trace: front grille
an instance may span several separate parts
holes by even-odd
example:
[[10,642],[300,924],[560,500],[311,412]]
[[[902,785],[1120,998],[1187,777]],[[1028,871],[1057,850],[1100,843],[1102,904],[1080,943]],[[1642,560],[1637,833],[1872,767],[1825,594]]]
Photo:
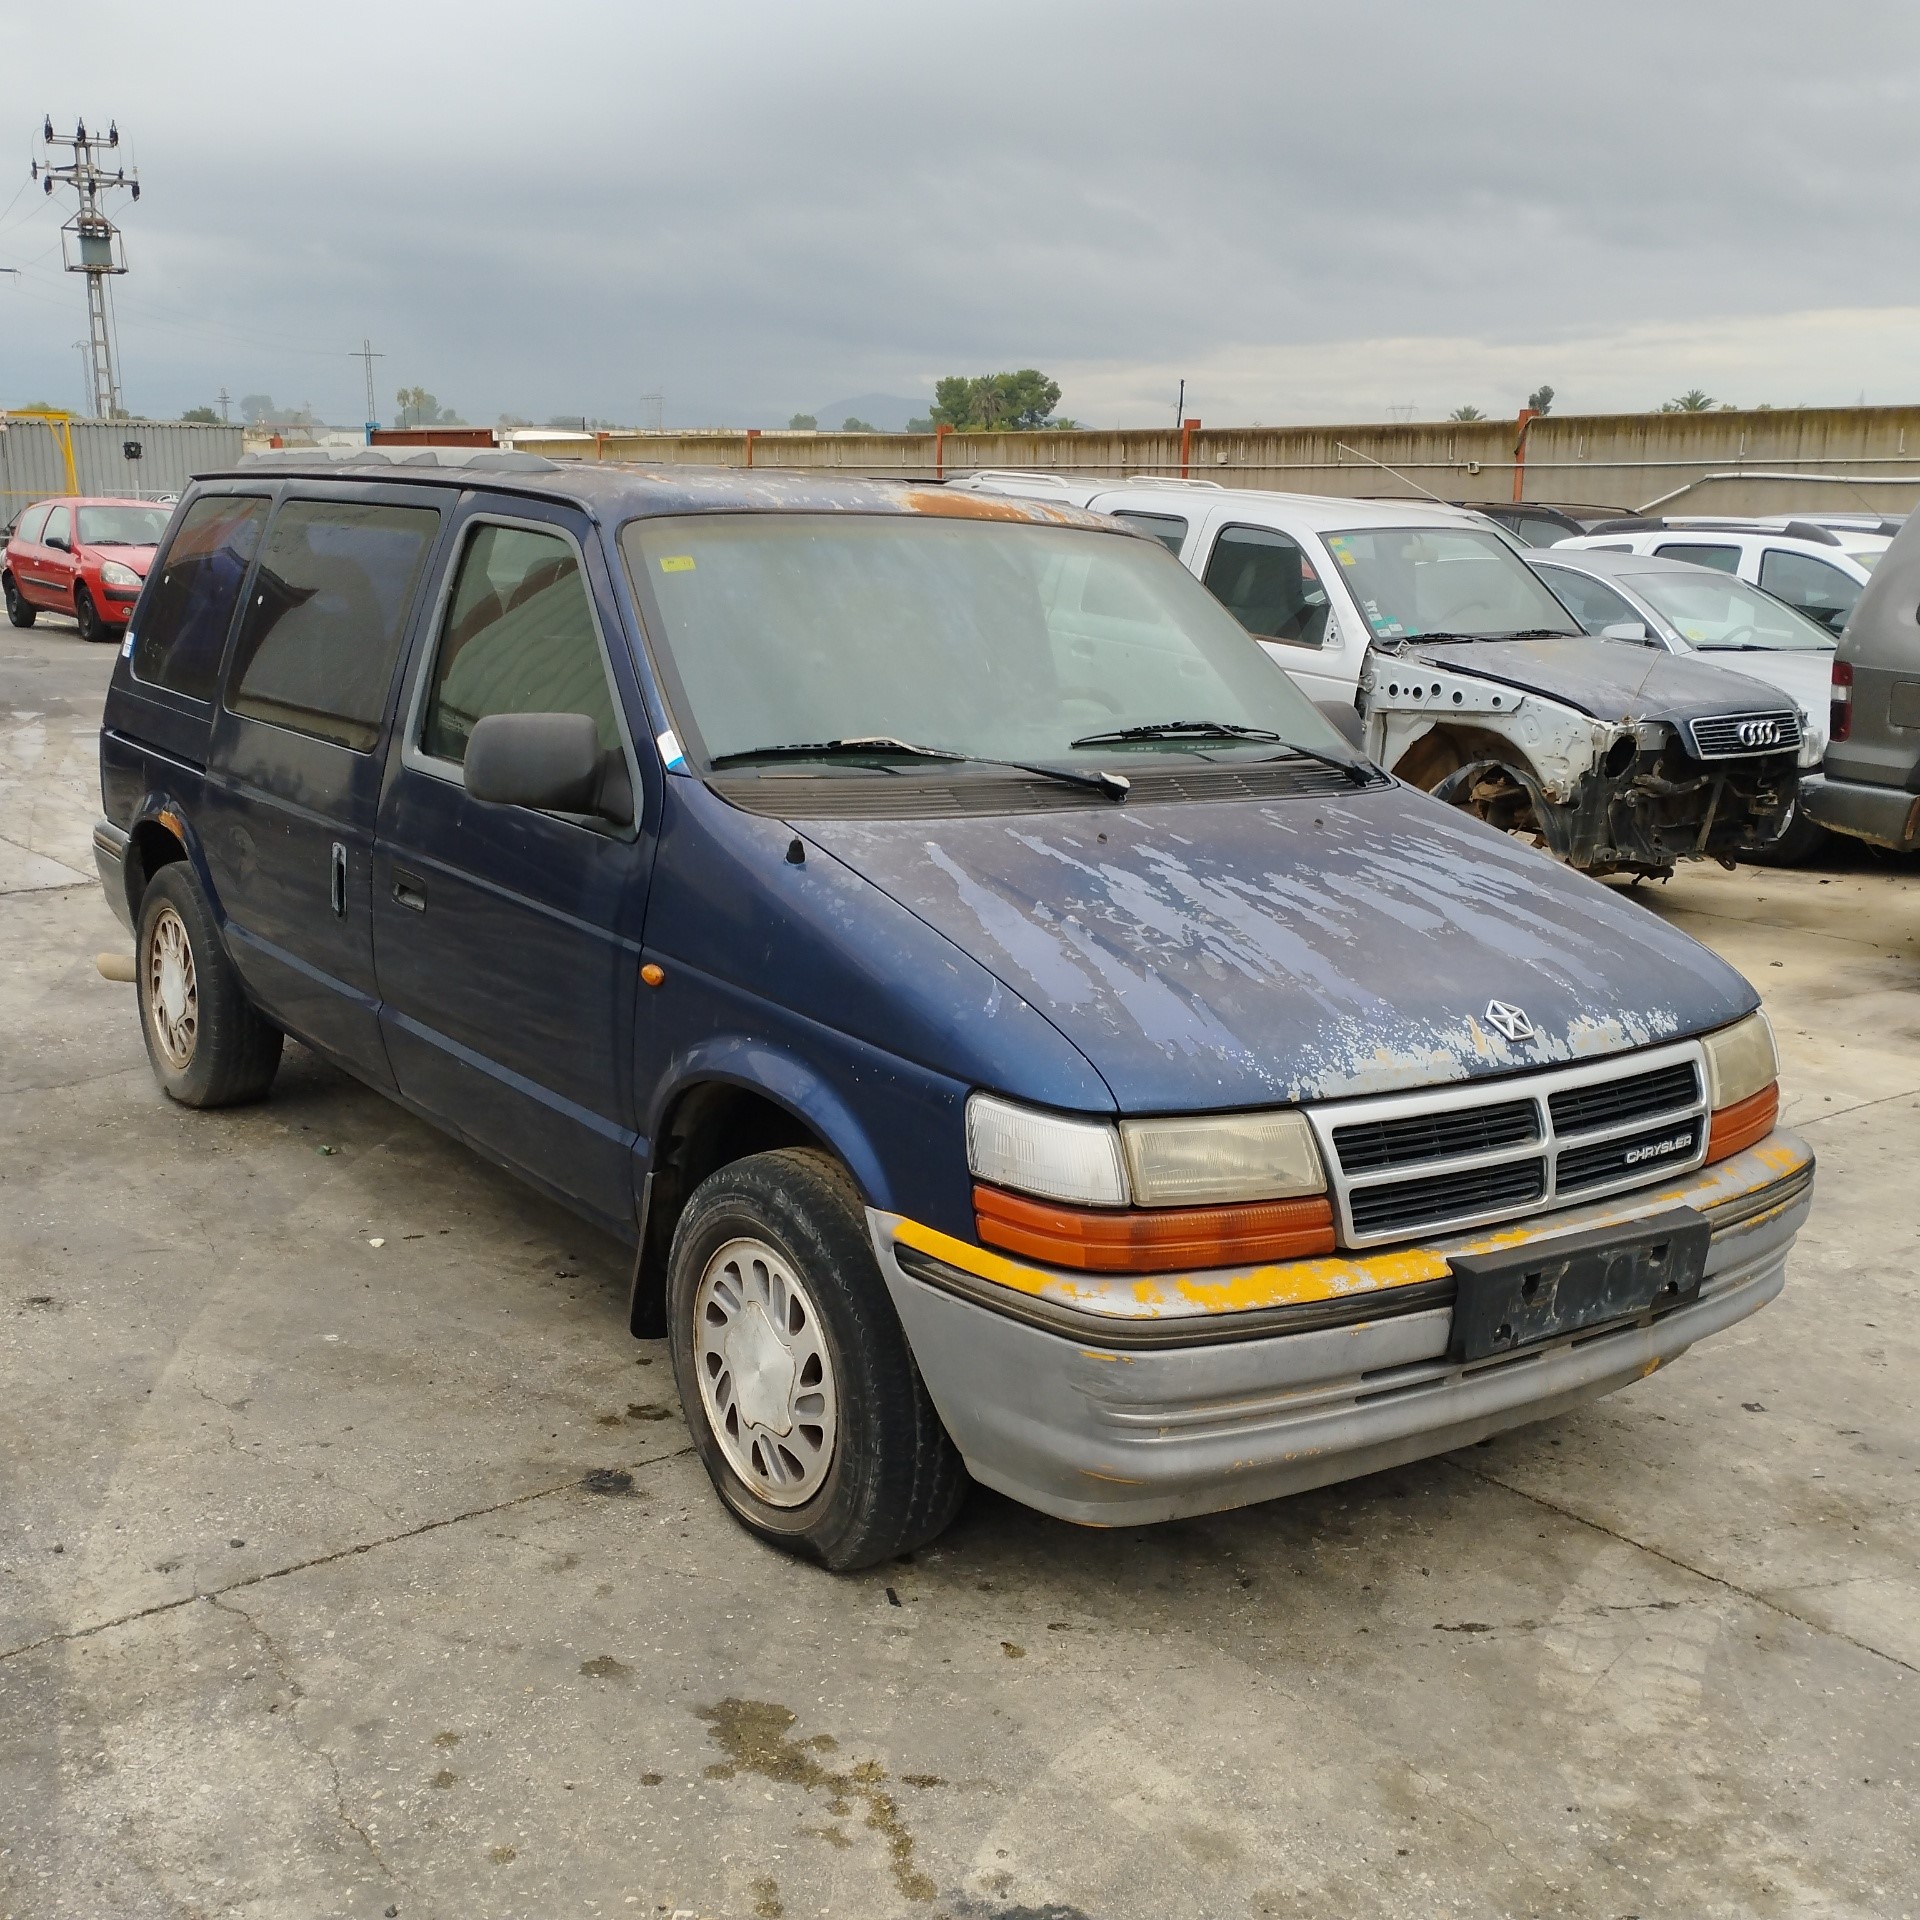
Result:
[[1699,717],[1688,723],[1697,757],[1703,760],[1755,756],[1798,750],[1802,741],[1798,715],[1791,709]]
[[1417,1115],[1336,1128],[1333,1136],[1342,1169],[1350,1176],[1408,1164],[1454,1158],[1537,1141],[1541,1136],[1537,1104],[1529,1099],[1487,1107]]
[[1563,1150],[1556,1164],[1556,1187],[1562,1193],[1620,1180],[1639,1173],[1654,1178],[1669,1164],[1685,1165],[1696,1157],[1699,1141],[1707,1123],[1703,1117],[1695,1116],[1675,1121],[1666,1126]]
[[1404,1238],[1425,1230],[1491,1223],[1555,1203],[1640,1186],[1701,1165],[1708,1132],[1700,1045],[1691,1040],[1583,1065],[1546,1068],[1471,1086],[1335,1102],[1307,1109],[1330,1177],[1341,1242],[1354,1248]]
[[1692,1062],[1682,1063],[1611,1083],[1567,1089],[1552,1095],[1549,1104],[1555,1133],[1564,1136],[1606,1129],[1695,1104],[1699,1097],[1699,1076]]
[[1540,1200],[1546,1191],[1545,1163],[1540,1158],[1360,1189],[1351,1198],[1354,1227],[1367,1237],[1397,1235],[1451,1220],[1472,1219],[1497,1209],[1502,1210]]

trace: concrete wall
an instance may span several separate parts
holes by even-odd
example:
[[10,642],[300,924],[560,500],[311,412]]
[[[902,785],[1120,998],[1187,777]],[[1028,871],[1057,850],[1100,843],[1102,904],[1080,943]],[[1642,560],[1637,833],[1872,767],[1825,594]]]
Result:
[[1045,468],[1079,479],[1182,471],[1226,485],[1345,495],[1416,496],[1423,489],[1444,499],[1492,502],[1521,498],[1644,509],[1672,494],[1672,511],[1906,510],[1920,502],[1920,406],[1537,417],[1527,421],[1218,429],[1107,432],[917,435],[763,432],[512,434],[515,447],[564,459],[823,469],[924,478],[990,467]]
[[[236,465],[242,453],[242,429],[237,425],[127,420],[71,420],[17,413],[0,415],[0,526],[35,499],[66,493],[150,498],[183,490],[194,474]],[[125,457],[128,442],[138,443],[142,456],[136,460]]]

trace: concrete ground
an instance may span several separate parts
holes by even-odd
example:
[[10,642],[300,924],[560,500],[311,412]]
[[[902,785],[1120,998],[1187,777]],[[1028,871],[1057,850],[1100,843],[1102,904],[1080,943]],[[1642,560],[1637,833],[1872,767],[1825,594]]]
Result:
[[1821,1153],[1819,1201],[1781,1301],[1676,1366],[1585,1412],[1415,1467],[1246,1512],[1136,1532],[1080,1532],[977,1492],[951,1535],[910,1562],[838,1579],[765,1551],[724,1517],[690,1451],[662,1348],[626,1337],[621,1251],[297,1048],[264,1106],[202,1116],[165,1103],[146,1069],[129,989],[98,977],[93,953],[126,944],[88,878],[93,736],[110,653],[51,623],[0,638],[0,1916],[34,1920],[143,1916],[927,1915],[936,1920],[1303,1915],[1888,1915],[1920,1913],[1920,1507],[1915,1260],[1920,1234],[1920,867],[1847,850],[1813,873],[1691,871],[1644,901],[1724,952],[1764,989],[1786,1052],[1789,1114]]

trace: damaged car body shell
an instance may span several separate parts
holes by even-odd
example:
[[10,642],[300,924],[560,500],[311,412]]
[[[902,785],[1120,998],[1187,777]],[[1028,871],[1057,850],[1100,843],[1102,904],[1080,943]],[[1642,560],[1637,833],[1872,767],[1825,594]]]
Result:
[[1584,637],[1450,642],[1375,643],[1363,668],[1359,695],[1369,753],[1412,783],[1506,831],[1532,834],[1557,857],[1588,873],[1665,874],[1681,859],[1712,858],[1726,863],[1775,842],[1793,813],[1800,742],[1799,717],[1774,689],[1719,667],[1660,655],[1623,641]]

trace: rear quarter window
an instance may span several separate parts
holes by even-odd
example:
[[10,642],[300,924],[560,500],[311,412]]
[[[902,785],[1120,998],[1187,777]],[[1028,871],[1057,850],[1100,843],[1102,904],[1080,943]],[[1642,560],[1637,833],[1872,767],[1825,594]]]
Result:
[[159,577],[151,582],[138,616],[131,657],[134,678],[200,701],[211,701],[217,682],[221,658],[241,589],[267,516],[268,500],[253,496],[207,495],[189,506],[170,544]]

